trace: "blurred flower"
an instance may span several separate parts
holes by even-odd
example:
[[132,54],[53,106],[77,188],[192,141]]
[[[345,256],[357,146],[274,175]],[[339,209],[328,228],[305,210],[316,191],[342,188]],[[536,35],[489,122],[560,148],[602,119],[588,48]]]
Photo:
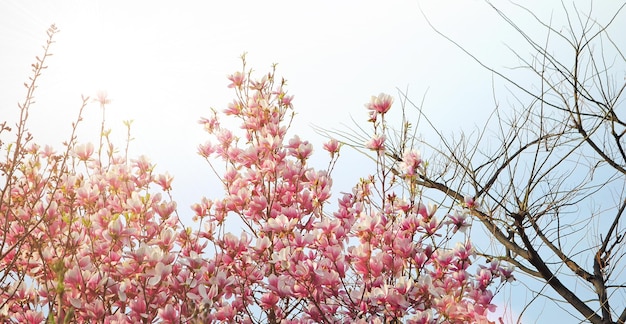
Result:
[[366,148],[370,149],[371,150],[381,152],[385,150],[385,145],[384,147],[385,141],[385,136],[377,134],[373,136],[371,140],[366,143]]
[[74,148],[74,152],[76,156],[79,160],[83,161],[87,161],[93,153],[94,151],[94,145],[91,143],[85,143],[87,144],[76,145]]
[[240,72],[237,72],[233,74],[228,76],[228,78],[232,83],[229,85],[227,86],[230,88],[234,88],[235,87],[240,88],[242,85],[245,79],[244,75]]
[[453,225],[453,233],[457,232],[455,231],[460,231],[464,233],[466,229],[470,227],[470,225],[467,221],[467,214],[456,211],[452,214],[447,215],[448,219],[448,224]]
[[172,190],[171,189],[171,185],[173,180],[173,176],[172,176],[167,172],[164,174],[160,174],[156,176],[155,182],[161,186],[164,191]]
[[422,161],[419,151],[411,150],[405,153],[400,164],[400,169],[408,176],[414,176],[418,173],[416,171],[421,167]]
[[370,102],[366,106],[368,109],[380,114],[384,114],[389,111],[393,102],[393,97],[387,94],[382,93],[377,96],[372,96]]
[[282,94],[281,94],[279,98],[280,98],[281,102],[281,104],[288,107],[292,107],[292,103],[291,103],[293,99],[293,96],[289,96]]
[[331,156],[339,152],[340,146],[339,142],[335,139],[332,139],[328,142],[323,144],[323,148],[331,154]]
[[198,154],[199,154],[204,157],[207,158],[212,154],[215,152],[216,148],[212,143],[207,141],[206,143],[202,145],[202,144],[198,146]]
[[153,276],[147,281],[148,286],[151,287],[155,286],[159,283],[160,283],[162,279],[170,274],[172,270],[172,266],[170,265],[165,265],[163,262],[159,261],[156,265],[154,269],[148,269],[146,273]]
[[176,310],[172,305],[173,304],[167,304],[163,309],[159,309],[158,312],[160,318],[166,323],[174,323],[178,321],[177,311]]
[[466,208],[471,209],[475,209],[479,207],[478,203],[475,201],[474,197],[466,196],[464,198],[464,203]]
[[300,137],[296,135],[291,139],[290,138],[289,143],[287,146],[291,155],[303,161],[309,158],[313,151],[313,146],[307,141],[301,141]]
[[95,100],[100,103],[101,106],[103,106],[110,103],[111,101],[108,97],[108,93],[105,91],[98,91],[96,96]]

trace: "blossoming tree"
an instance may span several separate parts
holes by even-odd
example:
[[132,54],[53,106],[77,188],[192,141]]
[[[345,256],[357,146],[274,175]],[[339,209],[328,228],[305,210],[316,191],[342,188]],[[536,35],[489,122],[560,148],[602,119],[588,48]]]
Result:
[[[465,218],[468,208],[478,208],[468,201],[450,214],[437,213],[437,205],[426,206],[415,178],[427,168],[418,151],[406,152],[399,173],[392,173],[385,155],[385,118],[394,100],[385,94],[373,97],[368,107],[374,137],[366,145],[376,156],[377,172],[363,178],[350,192],[339,197],[336,209],[329,213],[333,168],[338,159],[341,146],[335,139],[323,145],[331,157],[327,170],[317,170],[310,166],[313,144],[288,132],[293,115],[292,97],[286,93],[285,82],[276,78],[274,70],[256,80],[247,68],[228,77],[237,97],[222,114],[214,111],[200,122],[212,138],[197,149],[217,174],[226,193],[223,197],[205,198],[191,207],[197,231],[179,221],[177,207],[169,195],[173,178],[167,174],[157,174],[147,157],[132,159],[117,153],[103,126],[99,147],[79,142],[74,134],[89,99],[84,98],[79,116],[62,151],[36,144],[26,127],[37,79],[41,75],[56,28],[52,25],[43,58],[37,58],[15,130],[3,122],[1,132],[14,135],[10,142],[0,141],[3,157],[0,167],[3,184],[0,193],[0,319],[5,322],[43,323],[88,322],[123,323],[260,322],[408,322],[413,323],[486,322],[488,313],[494,310],[492,289],[512,279],[511,271],[497,263],[474,264],[475,254],[468,237],[460,235],[469,225]],[[224,117],[239,120],[239,132],[222,126]],[[235,218],[243,225],[237,233],[229,232]],[[103,109],[109,102],[104,94],[97,99]]]

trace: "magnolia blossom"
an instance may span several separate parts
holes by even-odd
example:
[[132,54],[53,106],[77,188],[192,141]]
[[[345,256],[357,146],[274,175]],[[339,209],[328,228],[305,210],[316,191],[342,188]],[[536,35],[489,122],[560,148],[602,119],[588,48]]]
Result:
[[[471,198],[442,220],[450,226],[442,226],[437,215],[437,205],[421,203],[426,197],[406,195],[393,179],[389,166],[380,161],[375,174],[364,175],[360,182],[331,205],[332,167],[322,171],[312,167],[313,145],[297,136],[286,138],[291,120],[291,99],[271,72],[245,86],[245,74],[239,71],[229,77],[236,99],[228,110],[200,121],[211,140],[197,148],[219,177],[212,187],[224,189],[221,194],[202,199],[188,208],[177,210],[175,201],[168,199],[174,178],[167,173],[153,174],[155,167],[146,156],[131,160],[114,154],[100,163],[71,163],[54,154],[53,148],[31,144],[21,157],[19,172],[8,172],[11,164],[0,164],[0,171],[14,176],[7,191],[13,204],[2,204],[5,252],[0,257],[0,269],[21,281],[2,282],[0,322],[36,323],[51,321],[122,323],[300,322],[355,323],[410,322],[419,323],[482,323],[494,308],[492,289],[513,280],[512,269],[495,262],[485,265],[474,264],[477,257],[470,242],[453,234],[471,225],[465,220],[469,209],[477,206]],[[419,151],[407,151],[400,167],[407,176],[415,175],[423,168]],[[374,115],[386,113],[394,100],[382,93],[367,106]],[[88,162],[95,149],[92,144],[70,145],[71,156]],[[365,146],[380,153],[385,150],[385,137],[377,132]],[[224,127],[221,118],[234,118],[245,136]],[[332,155],[339,152],[340,143],[332,138],[323,148]],[[193,225],[182,223],[178,213],[193,216]],[[105,94],[98,101],[108,103]]]
[[453,232],[459,231],[463,232],[467,231],[465,230],[470,227],[470,225],[467,221],[467,214],[463,212],[456,211],[452,214],[447,215],[448,220],[447,222],[448,224],[453,225]]
[[407,176],[415,176],[418,170],[422,165],[422,160],[419,151],[414,150],[410,150],[406,152],[402,158],[402,162],[400,164],[400,170]]
[[475,201],[474,197],[469,196],[465,196],[464,199],[464,204],[466,208],[470,209],[474,209],[479,207],[479,204]]
[[289,107],[293,107],[292,103],[293,99],[293,96],[289,96],[282,93],[281,93],[279,97],[280,99],[280,103],[284,106]]
[[287,146],[291,155],[297,158],[302,161],[308,159],[311,155],[313,151],[313,146],[307,141],[301,141],[297,135],[290,140]]
[[376,134],[366,143],[365,147],[369,149],[374,151],[381,152],[385,150],[385,136],[383,135]]
[[165,323],[176,323],[178,318],[176,309],[171,304],[167,304],[163,309],[159,310],[159,316],[164,322]]
[[94,152],[94,145],[91,143],[85,143],[87,144],[82,144],[75,146],[74,151],[74,153],[79,160],[84,161],[88,161],[91,156]]
[[323,146],[324,150],[328,151],[331,155],[332,156],[339,152],[340,146],[339,142],[336,139],[332,138],[334,139],[330,139],[328,142],[323,144]]
[[198,154],[202,156],[203,157],[207,158],[213,154],[216,150],[216,147],[210,142],[208,141],[204,144],[198,145]]
[[377,96],[372,96],[370,102],[365,106],[370,110],[376,113],[380,114],[384,114],[388,112],[393,102],[393,97],[387,94],[382,93]]
[[171,185],[174,177],[172,176],[167,172],[164,174],[159,174],[156,178],[156,183],[159,184],[164,191],[168,191],[171,190]]
[[96,96],[95,100],[100,103],[100,105],[104,107],[104,105],[108,104],[112,101],[108,98],[108,93],[105,91],[98,91]]
[[243,73],[239,72],[235,72],[234,74],[228,76],[228,78],[232,83],[227,86],[230,88],[240,88],[243,84],[245,80],[245,77]]

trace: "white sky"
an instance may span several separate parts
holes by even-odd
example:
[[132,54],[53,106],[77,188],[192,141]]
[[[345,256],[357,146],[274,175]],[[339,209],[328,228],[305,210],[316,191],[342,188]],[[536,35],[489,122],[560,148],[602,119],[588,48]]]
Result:
[[[484,115],[493,109],[491,75],[429,28],[419,10],[420,6],[432,23],[479,57],[498,68],[519,65],[505,44],[519,48],[520,38],[481,0],[351,1],[77,1],[5,1],[0,3],[0,117],[14,121],[17,115],[17,103],[24,95],[23,82],[27,79],[35,55],[40,55],[47,27],[54,22],[61,31],[56,37],[47,70],[40,81],[37,103],[31,113],[31,128],[40,144],[57,144],[66,139],[79,107],[81,94],[92,96],[99,90],[106,90],[113,101],[107,108],[107,124],[118,137],[117,144],[122,147],[125,131],[122,120],[134,119],[131,157],[146,153],[157,164],[160,171],[168,171],[175,176],[175,195],[181,214],[187,213],[187,207],[204,195],[210,197],[220,193],[219,186],[208,182],[209,168],[196,153],[196,147],[207,139],[196,120],[207,115],[209,106],[221,109],[234,97],[225,77],[240,68],[239,56],[246,51],[250,67],[261,73],[267,72],[272,63],[278,63],[278,74],[285,77],[298,114],[292,131],[315,144],[319,166],[323,167],[328,160],[320,145],[326,140],[312,131],[311,123],[326,128],[338,128],[352,116],[365,124],[365,104],[371,95],[385,92],[396,95],[396,88],[409,89],[409,98],[418,103],[427,91],[424,108],[437,125],[451,132],[482,124]],[[365,169],[354,168],[362,158],[357,154],[344,152],[335,174],[334,192],[348,191]],[[101,110],[94,104],[88,107],[79,140],[97,142]],[[524,3],[541,17],[548,19],[554,7],[555,24],[559,25],[560,1],[532,0]],[[493,2],[522,23],[530,23],[529,16],[505,1]],[[528,321],[546,322],[557,310],[538,308],[537,312],[528,314]],[[599,1],[594,10],[598,17],[606,17],[618,7]],[[509,298],[510,290],[502,297]]]

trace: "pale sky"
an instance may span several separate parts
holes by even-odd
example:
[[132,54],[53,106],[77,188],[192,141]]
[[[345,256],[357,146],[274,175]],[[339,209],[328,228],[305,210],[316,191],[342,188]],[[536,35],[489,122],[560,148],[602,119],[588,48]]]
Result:
[[[267,72],[272,63],[278,63],[278,75],[286,78],[297,114],[292,131],[313,142],[317,153],[314,157],[321,168],[327,164],[327,157],[321,146],[325,139],[313,131],[311,124],[330,129],[339,128],[352,117],[365,125],[366,114],[364,106],[371,96],[383,92],[397,95],[397,88],[409,90],[409,99],[419,103],[425,95],[424,110],[441,129],[454,133],[461,128],[468,130],[483,123],[485,115],[493,109],[491,74],[428,27],[420,9],[434,25],[471,52],[497,68],[520,65],[505,44],[529,53],[520,43],[520,37],[481,0],[349,1],[58,1],[4,1],[0,4],[0,117],[12,121],[17,117],[17,103],[25,93],[22,83],[27,80],[34,57],[41,54],[48,26],[54,22],[60,30],[36,95],[37,103],[31,112],[31,128],[39,144],[59,144],[69,136],[70,125],[78,111],[81,95],[94,96],[98,90],[106,90],[113,102],[107,107],[107,124],[113,131],[119,147],[126,132],[121,121],[133,118],[131,156],[146,155],[157,163],[158,171],[167,171],[175,176],[174,193],[181,215],[190,213],[188,206],[203,196],[211,197],[221,193],[219,185],[209,181],[210,169],[196,152],[197,145],[208,139],[197,120],[208,115],[210,106],[220,110],[235,97],[225,77],[241,68],[239,56],[247,51],[248,66],[261,73]],[[334,192],[347,191],[368,168],[354,168],[362,158],[358,153],[344,152],[335,172]],[[97,142],[100,119],[99,105],[92,104],[85,113],[79,140]],[[553,12],[555,25],[562,25],[560,1],[524,1],[537,15],[547,20]],[[560,311],[538,303],[537,310],[526,315],[528,322],[546,323]],[[531,22],[528,15],[505,0],[493,3],[527,26]],[[594,12],[597,17],[608,17],[617,7],[618,3],[597,2]],[[506,289],[498,299],[510,299],[513,291],[525,298],[522,286],[522,290]],[[577,3],[581,9],[587,1]],[[503,90],[497,95],[507,98]]]

